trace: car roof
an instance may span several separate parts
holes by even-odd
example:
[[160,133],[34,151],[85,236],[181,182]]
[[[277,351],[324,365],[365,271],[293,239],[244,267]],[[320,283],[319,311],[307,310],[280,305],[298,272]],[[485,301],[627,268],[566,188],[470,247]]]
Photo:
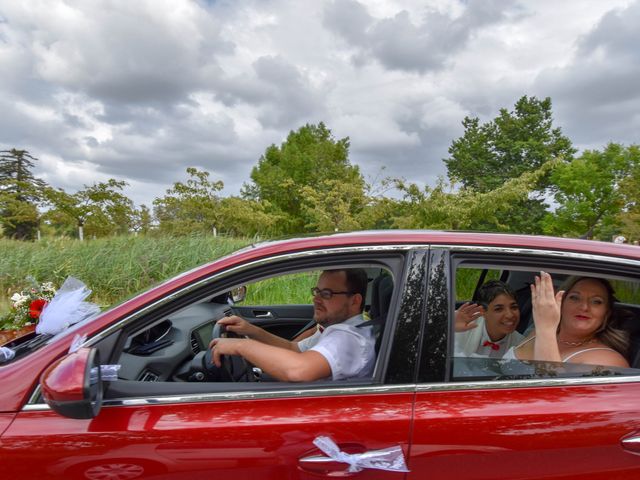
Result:
[[235,253],[252,251],[260,256],[267,251],[271,254],[307,249],[362,245],[391,244],[405,245],[409,244],[464,245],[491,246],[509,248],[531,248],[547,250],[556,250],[589,254],[608,255],[633,259],[640,259],[640,247],[626,244],[619,244],[590,240],[519,234],[421,230],[372,230],[296,238],[262,243]]

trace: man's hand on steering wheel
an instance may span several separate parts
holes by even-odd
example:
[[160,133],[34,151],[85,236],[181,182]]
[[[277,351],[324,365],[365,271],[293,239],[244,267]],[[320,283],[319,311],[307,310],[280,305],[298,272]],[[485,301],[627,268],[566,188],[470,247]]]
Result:
[[245,336],[252,337],[252,333],[258,328],[242,318],[236,315],[232,315],[230,316],[226,316],[218,320],[217,324],[224,328],[227,332],[231,332],[240,335]]
[[[205,370],[210,370],[213,365],[224,370],[232,381],[240,381],[244,378],[248,381],[255,381],[257,380],[253,372],[252,367],[240,353],[240,348],[247,339],[239,337],[238,333],[227,330],[229,323],[233,325],[240,323],[242,328],[242,322],[248,323],[239,317],[235,317],[243,321],[241,322],[233,321],[234,317],[229,317],[224,317],[215,323],[212,333],[212,339],[209,345],[209,349],[204,358],[205,365],[204,366]],[[231,322],[226,322],[227,319],[232,319]]]
[[218,367],[222,367],[223,364],[222,359],[222,355],[231,355],[242,356],[239,354],[242,343],[246,340],[238,338],[215,338],[209,343],[209,348],[213,350],[212,359],[213,363]]

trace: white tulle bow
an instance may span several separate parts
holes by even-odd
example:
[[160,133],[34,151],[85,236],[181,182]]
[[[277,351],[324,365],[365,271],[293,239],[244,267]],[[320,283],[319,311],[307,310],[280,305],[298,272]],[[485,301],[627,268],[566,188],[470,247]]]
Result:
[[69,276],[65,281],[49,304],[45,307],[40,316],[39,322],[36,326],[36,333],[43,334],[56,334],[77,323],[87,319],[95,315],[100,312],[100,308],[95,304],[83,301],[92,293],[84,283],[77,279]]
[[335,461],[349,464],[348,472],[358,472],[366,468],[400,472],[410,472],[407,468],[402,449],[400,446],[396,446],[380,450],[372,450],[364,453],[356,454],[349,454],[341,451],[337,445],[331,438],[324,436],[319,436],[314,439],[313,443],[324,453]]

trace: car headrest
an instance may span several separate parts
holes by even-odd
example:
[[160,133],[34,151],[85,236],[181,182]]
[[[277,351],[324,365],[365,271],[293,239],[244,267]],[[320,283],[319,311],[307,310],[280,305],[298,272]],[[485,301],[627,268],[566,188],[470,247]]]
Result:
[[371,299],[371,307],[369,312],[372,320],[379,320],[384,321],[387,315],[393,290],[393,281],[391,276],[387,275],[380,275],[374,279],[372,284]]

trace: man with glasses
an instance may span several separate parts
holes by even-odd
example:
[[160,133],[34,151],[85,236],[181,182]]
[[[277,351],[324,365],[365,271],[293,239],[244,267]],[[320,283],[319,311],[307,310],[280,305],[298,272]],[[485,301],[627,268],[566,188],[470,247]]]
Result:
[[225,326],[228,331],[249,337],[245,339],[222,338],[213,340],[210,345],[213,350],[213,361],[217,367],[221,366],[220,355],[239,355],[278,381],[306,382],[330,378],[334,380],[369,377],[372,373],[375,361],[375,338],[371,327],[362,325],[364,321],[362,316],[367,288],[367,273],[362,269],[324,270],[318,280],[316,287],[312,289],[315,320],[320,328],[313,335],[298,342],[290,341],[272,334],[238,316],[222,318],[218,323]]

